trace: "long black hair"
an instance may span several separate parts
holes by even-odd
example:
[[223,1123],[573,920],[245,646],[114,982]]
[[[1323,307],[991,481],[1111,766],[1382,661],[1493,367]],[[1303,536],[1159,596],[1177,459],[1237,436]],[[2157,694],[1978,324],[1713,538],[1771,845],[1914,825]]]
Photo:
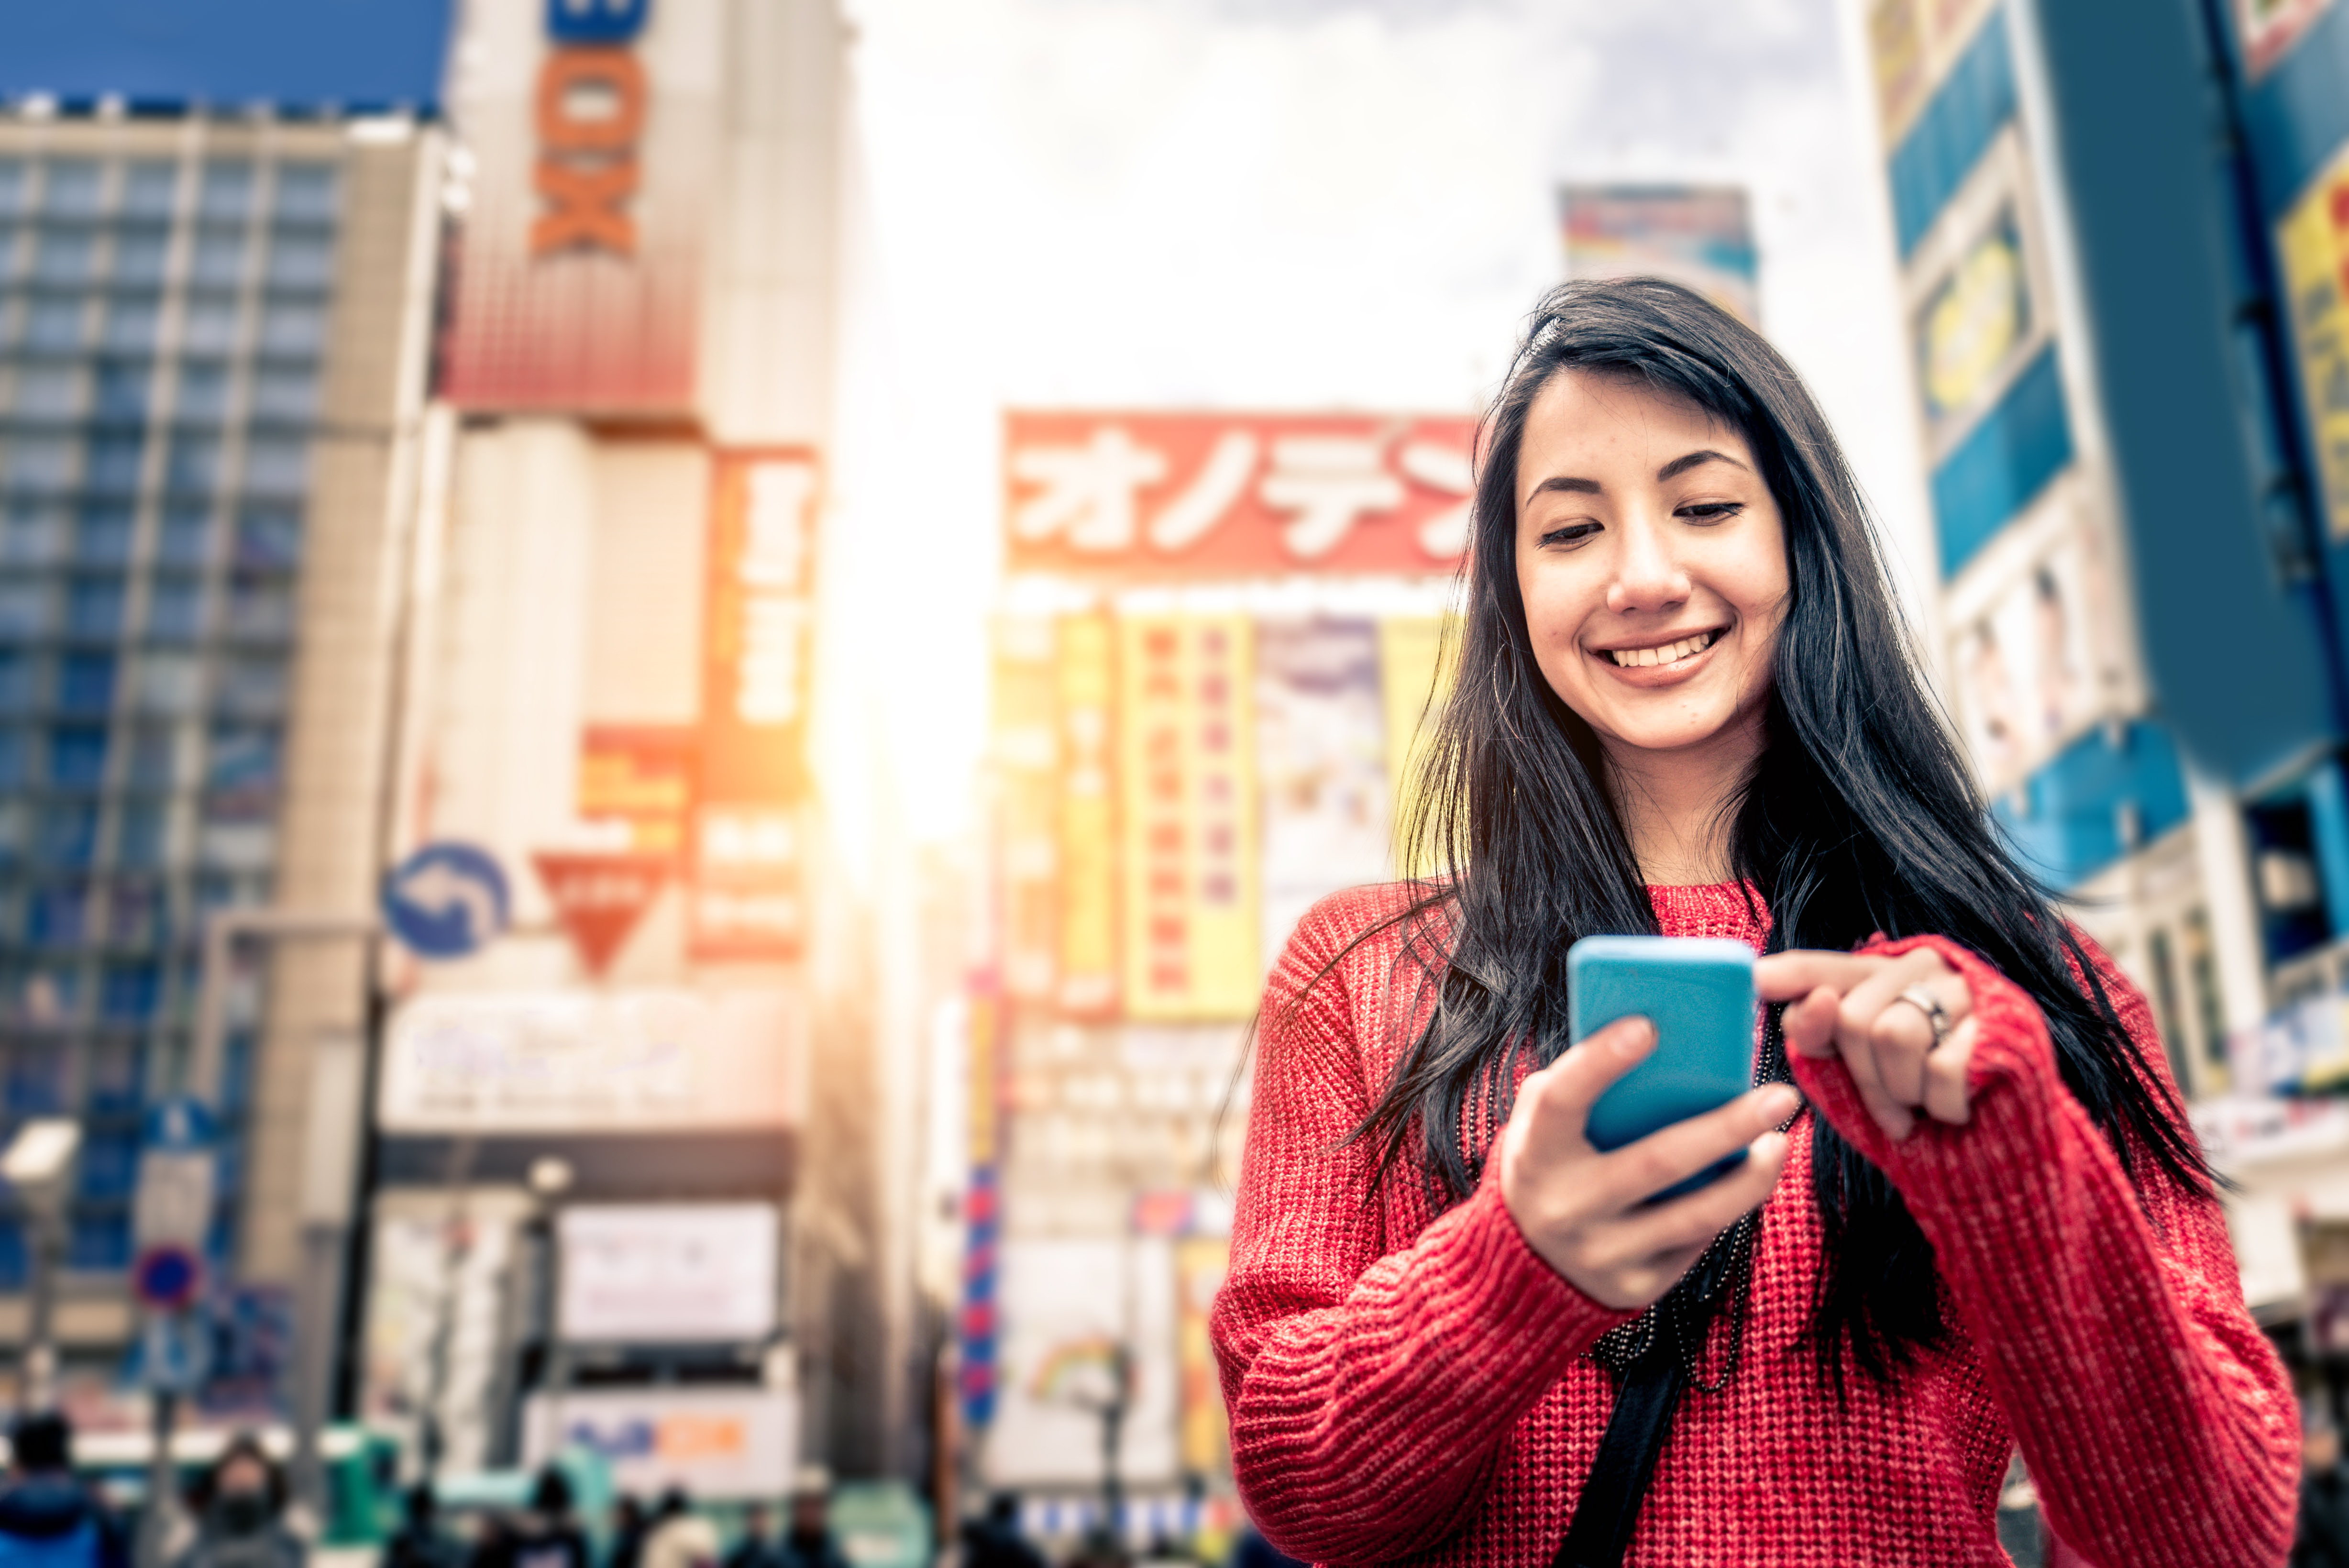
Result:
[[[1570,1041],[1565,955],[1582,935],[1656,931],[1657,918],[1619,817],[1598,738],[1543,679],[1530,642],[1516,574],[1516,468],[1529,406],[1552,377],[1574,369],[1637,378],[1744,433],[1783,514],[1790,586],[1759,760],[1724,816],[1732,869],[1758,891],[1771,916],[1770,947],[1847,950],[1876,933],[1946,935],[1981,954],[2033,996],[2046,1016],[2063,1080],[2141,1184],[2149,1177],[2207,1191],[2209,1171],[2044,888],[2016,863],[1992,826],[1934,699],[1889,586],[1864,500],[1824,417],[1793,369],[1762,337],[1696,294],[1664,281],[1566,284],[1542,299],[1483,429],[1454,680],[1433,724],[1405,838],[1433,874],[1399,920],[1435,992],[1432,1011],[1356,1137],[1376,1144],[1388,1168],[1413,1163],[1444,1203],[1475,1190],[1489,1134],[1506,1119],[1520,1060],[1552,1061]],[[1809,1330],[1825,1368],[1839,1381],[1845,1357],[1878,1379],[1944,1337],[1943,1305],[1930,1247],[1890,1182],[1822,1118],[1814,1117],[1815,1189],[1827,1251]]]

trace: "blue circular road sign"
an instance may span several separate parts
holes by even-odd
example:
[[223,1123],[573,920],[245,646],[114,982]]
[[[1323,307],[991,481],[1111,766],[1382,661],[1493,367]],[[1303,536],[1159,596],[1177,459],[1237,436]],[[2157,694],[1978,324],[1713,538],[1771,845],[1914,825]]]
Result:
[[133,1262],[130,1282],[134,1295],[144,1306],[174,1311],[189,1306],[197,1294],[202,1280],[203,1263],[191,1249],[174,1244],[163,1244],[146,1249]]
[[465,956],[483,947],[507,926],[510,908],[508,881],[494,857],[479,847],[460,842],[441,841],[420,847],[385,876],[379,898],[388,927],[399,941],[423,958],[450,959]]

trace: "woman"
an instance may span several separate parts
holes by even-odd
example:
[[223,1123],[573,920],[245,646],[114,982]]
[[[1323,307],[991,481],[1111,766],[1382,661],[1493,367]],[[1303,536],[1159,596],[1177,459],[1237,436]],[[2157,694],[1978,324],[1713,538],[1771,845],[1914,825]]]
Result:
[[[1301,922],[1268,988],[1230,1274],[1213,1317],[1243,1500],[1272,1542],[1315,1562],[1830,1565],[2004,1563],[1993,1526],[1999,1483],[2019,1442],[2055,1533],[2114,1568],[2281,1563],[2291,1545],[2297,1416],[2281,1364],[2245,1311],[2220,1215],[2141,999],[2013,863],[1988,825],[1904,636],[1855,485],[1823,418],[1791,369],[1756,335],[1685,289],[1643,280],[1568,286],[1545,299],[1485,431],[1460,662],[1423,783],[1444,877],[1329,898]],[[1772,1010],[1764,1085],[1727,1106],[1603,1155],[1581,1136],[1588,1106],[1652,1044],[1644,1020],[1623,1020],[1567,1051],[1565,952],[1583,934],[1641,931],[1744,939]],[[1743,1147],[1744,1164],[1684,1197],[1642,1200]]]

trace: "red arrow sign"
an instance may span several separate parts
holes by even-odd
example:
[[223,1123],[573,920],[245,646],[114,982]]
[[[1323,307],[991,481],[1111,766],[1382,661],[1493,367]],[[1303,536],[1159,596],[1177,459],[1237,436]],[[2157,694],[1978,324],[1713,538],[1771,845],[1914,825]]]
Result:
[[535,852],[533,865],[588,972],[600,977],[657,894],[671,870],[667,860],[651,856],[583,853]]

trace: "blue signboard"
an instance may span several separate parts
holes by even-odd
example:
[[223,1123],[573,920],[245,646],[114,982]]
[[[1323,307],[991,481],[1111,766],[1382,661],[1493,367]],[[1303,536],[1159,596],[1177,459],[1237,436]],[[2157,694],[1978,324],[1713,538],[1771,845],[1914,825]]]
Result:
[[547,0],[547,33],[560,43],[580,45],[610,45],[630,41],[643,29],[651,7],[651,0]]
[[379,902],[388,926],[397,939],[420,957],[453,960],[474,952],[503,930],[508,922],[510,905],[508,881],[495,859],[482,849],[460,842],[442,841],[421,847],[385,876]]

